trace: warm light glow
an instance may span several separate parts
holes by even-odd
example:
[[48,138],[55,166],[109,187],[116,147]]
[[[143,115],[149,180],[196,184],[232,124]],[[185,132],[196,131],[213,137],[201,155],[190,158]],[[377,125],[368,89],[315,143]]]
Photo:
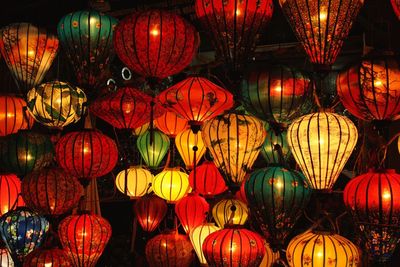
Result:
[[93,27],[98,21],[96,17],[92,16],[91,16],[89,20],[90,26]]
[[152,187],[155,194],[161,198],[165,199],[168,202],[172,203],[176,202],[184,197],[188,193],[190,189],[188,177],[186,173],[180,171],[179,168],[166,168],[161,172],[154,177]]
[[212,214],[215,221],[220,228],[224,228],[227,223],[228,223],[232,213],[232,207],[234,206],[236,209],[231,223],[236,224],[242,225],[246,223],[248,216],[248,209],[246,204],[239,200],[235,199],[223,199],[215,204],[212,210]]
[[319,18],[321,22],[325,22],[327,19],[328,15],[326,10],[321,10],[319,16]]
[[116,186],[119,191],[124,194],[126,193],[131,199],[135,199],[141,197],[147,193],[152,191],[150,186],[149,186],[153,179],[151,172],[145,169],[140,166],[133,166],[126,170],[123,170],[117,174],[115,181]]
[[159,31],[158,27],[155,27],[150,30],[150,34],[154,37],[156,37],[160,35],[160,29]]
[[45,262],[44,267],[52,267],[53,264],[51,263],[46,263]]
[[380,80],[376,80],[375,82],[374,80],[374,86],[377,87],[384,85],[382,84],[384,83]]
[[194,165],[194,152],[193,147],[197,145],[196,158],[196,164],[198,164],[200,160],[206,151],[206,147],[205,146],[201,135],[201,131],[195,134],[191,129],[187,129],[176,135],[175,140],[176,147],[184,162],[187,169],[192,169]]
[[202,248],[202,246],[206,237],[212,233],[217,231],[221,229],[222,228],[216,227],[214,223],[208,223],[197,226],[190,233],[189,237],[194,249],[201,264],[207,264]]
[[387,191],[385,191],[382,195],[383,199],[387,201],[391,199],[391,193]]

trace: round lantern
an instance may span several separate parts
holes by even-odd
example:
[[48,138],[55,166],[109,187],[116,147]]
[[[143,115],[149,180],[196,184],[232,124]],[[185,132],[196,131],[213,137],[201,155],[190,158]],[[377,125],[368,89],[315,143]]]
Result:
[[198,34],[193,26],[177,14],[159,10],[146,10],[148,11],[134,12],[119,22],[116,28],[114,38],[114,46],[118,56],[124,64],[137,73],[147,78],[157,78],[162,79],[180,72],[191,63],[192,59],[197,51],[200,41]]
[[[142,157],[146,164],[150,168],[156,168],[160,165],[168,150],[170,146],[170,141],[168,136],[159,131],[155,130],[152,132],[148,130],[137,138],[137,147]],[[152,139],[153,134],[153,141]]]
[[75,74],[79,85],[86,89],[93,89],[99,86],[101,82],[107,78],[107,68],[114,54],[113,47],[113,33],[118,21],[112,17],[94,10],[89,11],[77,11],[66,15],[58,22],[57,30],[61,45],[74,69]]
[[188,177],[187,173],[181,172],[179,168],[166,168],[154,177],[152,187],[155,194],[160,197],[166,200],[170,203],[174,203],[183,198],[188,193],[190,189]]
[[21,184],[20,180],[16,175],[12,174],[1,174],[0,177],[0,216],[6,213],[12,208],[15,203],[17,207],[18,206],[22,206],[24,204],[22,199],[17,197],[21,191]]
[[97,130],[87,129],[84,130],[71,132],[66,134],[60,138],[56,145],[56,159],[59,164],[67,173],[80,179],[89,179],[102,176],[110,172],[116,165],[118,158],[118,150],[114,141],[110,138]]
[[335,4],[328,1],[296,0],[279,0],[283,12],[290,24],[297,38],[301,43],[311,62],[319,68],[325,69],[333,64],[342,47],[343,42],[347,37],[354,21],[358,14],[365,0],[353,0],[335,1]]
[[0,31],[0,51],[7,65],[18,84],[21,91],[26,92],[37,85],[41,83],[52,63],[57,53],[59,43],[58,39],[43,28],[39,28],[34,25],[27,23],[15,23],[4,27]]
[[193,169],[194,166],[198,164],[200,160],[206,151],[206,147],[205,146],[201,135],[201,131],[194,133],[190,128],[181,132],[177,135],[175,139],[175,143],[176,147],[184,162],[187,169]]
[[195,0],[195,8],[197,17],[207,33],[208,33],[217,51],[217,55],[223,58],[227,66],[233,66],[236,70],[247,61],[254,51],[259,31],[265,27],[267,23],[271,19],[273,11],[273,0],[256,0],[240,1],[230,0],[226,1],[222,0]]
[[265,243],[265,254],[263,259],[260,265],[260,267],[273,267],[274,263],[280,259],[280,255],[279,251],[275,252],[271,249],[268,243]]
[[35,120],[41,124],[49,127],[60,128],[76,122],[80,120],[82,115],[85,113],[86,97],[85,93],[80,88],[72,86],[68,83],[59,81],[53,81],[51,82],[44,83],[33,88],[27,93],[28,110]]
[[22,98],[13,96],[7,96],[3,95],[5,96],[0,96],[0,136],[5,136],[11,134],[16,133],[20,130],[27,129],[32,127],[34,121],[33,119],[26,110],[27,104]]
[[128,195],[132,199],[136,199],[141,197],[145,195],[149,191],[153,178],[151,172],[145,169],[140,166],[133,166],[129,168],[118,173],[116,177],[115,182],[117,189],[122,193]]
[[68,267],[73,266],[69,259],[67,254],[64,250],[56,248],[47,249],[39,248],[30,253],[24,260],[23,267]]
[[176,135],[183,131],[187,128],[187,120],[183,119],[178,116],[173,112],[166,111],[165,113],[154,120],[154,123],[157,128],[165,134],[169,136],[171,138],[175,138]]
[[69,211],[73,208],[77,206],[80,199],[83,194],[83,188],[76,178],[68,174],[60,168],[52,167],[33,172],[25,176],[22,182],[21,190],[22,192],[22,196],[27,206],[40,213],[54,216],[61,215]]
[[286,257],[290,267],[315,266],[324,267],[333,266],[347,267],[358,266],[360,259],[358,248],[349,240],[339,235],[326,232],[316,232],[308,231],[304,233],[294,237],[289,244],[286,251]]
[[202,130],[203,140],[213,156],[214,162],[219,169],[225,174],[224,176],[229,186],[240,186],[245,177],[246,173],[250,170],[259,153],[267,133],[264,128],[264,123],[255,117],[248,115],[243,115],[232,113],[227,114],[217,117],[205,123]]
[[[236,199],[229,198],[227,199],[223,199],[218,202],[213,206],[212,211],[212,215],[215,221],[220,228],[224,228],[227,223],[239,225],[244,225],[246,222],[249,214],[248,209],[246,204],[241,201]],[[232,221],[230,223],[229,221],[232,217]]]
[[135,202],[134,209],[137,218],[143,230],[147,232],[151,232],[155,230],[166,215],[168,207],[164,200],[155,195],[151,194],[150,195],[146,195],[140,198]]
[[206,224],[201,224],[197,226],[193,229],[192,230],[189,235],[192,245],[202,266],[206,266],[207,262],[202,249],[202,246],[206,237],[212,233],[217,231],[221,229],[212,223],[204,223]]
[[256,233],[246,229],[241,226],[233,225],[212,233],[206,237],[202,246],[203,252],[208,264],[211,266],[229,266],[236,267],[243,266],[241,267],[259,266],[263,258],[265,253],[264,240]]
[[343,196],[345,204],[362,233],[365,241],[368,252],[372,258],[381,262],[388,261],[393,253],[400,239],[400,234],[398,230],[398,225],[400,221],[400,197],[398,193],[400,189],[400,175],[392,169],[384,170],[371,170],[367,173],[361,175],[354,178],[346,185]]
[[319,112],[303,116],[297,119],[289,126],[287,137],[289,146],[294,157],[313,189],[331,189],[339,176],[354,148],[357,142],[358,136],[358,132],[356,127],[352,121],[346,117],[335,113],[327,112]]
[[189,267],[193,259],[193,249],[191,244],[187,237],[176,232],[166,233],[158,235],[154,237],[147,242],[145,250],[147,262],[148,262],[150,267],[168,266],[172,266]]
[[133,128],[133,132],[132,130],[134,136],[138,136],[145,133],[149,128],[150,124],[151,123],[146,123],[141,126],[134,129]]
[[279,149],[281,149],[283,162],[287,162],[291,155],[291,152],[287,140],[287,130],[279,131],[281,130],[276,130],[266,125],[267,134],[262,148],[261,153],[264,158],[268,164],[280,164],[280,158]]
[[212,161],[205,161],[200,165],[196,167],[196,177],[194,180],[194,171],[191,171],[189,175],[189,181],[191,188],[195,188],[196,192],[207,198],[220,194],[227,190],[227,188],[224,180],[218,169]]
[[5,248],[0,248],[0,266],[5,267],[13,267],[15,266],[13,261],[7,249]]
[[400,1],[398,0],[391,0],[391,4],[393,8],[395,14],[400,20]]
[[205,222],[207,215],[209,211],[209,205],[205,199],[196,193],[190,193],[178,201],[175,205],[175,212],[180,221],[183,228],[188,235],[191,232],[193,228]]
[[63,248],[67,253],[69,258],[74,266],[95,266],[111,236],[112,229],[108,221],[100,216],[92,214],[81,214],[77,215],[72,215],[67,217],[60,222],[58,229],[58,234]]

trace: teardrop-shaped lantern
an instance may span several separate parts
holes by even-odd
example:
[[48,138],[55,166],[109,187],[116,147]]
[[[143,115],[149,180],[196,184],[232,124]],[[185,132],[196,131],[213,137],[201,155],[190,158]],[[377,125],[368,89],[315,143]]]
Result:
[[[24,203],[22,199],[17,197],[21,192],[21,182],[19,178],[15,175],[13,174],[1,174],[0,177],[0,216],[6,213],[12,208],[15,203],[18,206],[22,206]],[[16,202],[18,200],[17,204]]]
[[[232,219],[231,224],[244,225],[246,222],[249,214],[248,209],[246,204],[239,200],[231,198],[226,198],[228,199],[223,199],[218,202],[213,206],[212,211],[212,215],[215,221],[219,227],[223,229],[228,222]],[[234,213],[233,215],[232,217],[232,213]]]
[[6,248],[0,248],[0,266],[5,267],[13,267],[15,266],[11,256]]
[[183,228],[188,235],[191,232],[193,228],[205,222],[207,215],[209,211],[209,205],[205,199],[196,193],[190,193],[178,201],[175,205],[175,212],[180,221]]
[[291,152],[287,140],[287,130],[276,130],[269,126],[269,124],[266,124],[266,128],[267,134],[262,148],[261,153],[265,160],[267,164],[280,164],[280,155],[279,149],[281,150],[283,159],[282,157],[283,162],[287,162],[291,155]]
[[131,166],[130,168],[123,170],[117,174],[115,181],[116,186],[118,190],[122,193],[127,195],[132,199],[136,199],[141,197],[145,195],[146,193],[151,191],[150,188],[153,178],[153,174],[149,171],[145,169],[140,166]]
[[16,133],[20,130],[28,129],[33,126],[34,121],[33,117],[29,115],[29,114],[26,110],[27,105],[25,101],[21,97],[2,95],[4,96],[0,96],[0,136],[5,136],[11,134]]
[[[149,168],[156,168],[160,165],[168,150],[170,146],[170,141],[168,136],[159,131],[155,130],[154,129],[152,133],[148,130],[137,138],[137,147],[144,161]],[[151,136],[153,133],[153,141]]]
[[162,115],[156,118],[154,121],[155,126],[161,131],[165,134],[169,136],[171,138],[175,138],[175,136],[186,129],[187,129],[188,125],[187,120],[182,118],[181,118],[173,112],[167,111]]
[[193,169],[194,165],[197,165],[202,157],[206,151],[206,147],[205,146],[201,134],[201,130],[195,133],[190,129],[186,129],[178,134],[175,138],[175,143],[176,147],[184,162],[187,169]]
[[166,215],[168,207],[164,200],[157,196],[153,194],[149,194],[137,199],[134,206],[134,210],[138,220],[143,230],[147,232],[151,232],[155,230]]
[[47,249],[41,248],[35,250],[26,257],[24,261],[24,267],[68,267],[73,266],[67,254],[64,250],[57,248],[49,248]]
[[335,113],[327,112],[319,112],[303,116],[295,120],[288,128],[288,143],[296,161],[313,189],[331,189],[336,181],[350,156],[357,142],[358,136],[358,132],[356,127],[352,121],[346,117]]
[[223,178],[218,169],[212,161],[205,161],[200,165],[196,167],[196,179],[194,179],[194,171],[191,171],[189,175],[189,181],[191,188],[195,188],[196,192],[207,198],[210,198],[222,193],[228,189]]
[[221,229],[213,224],[215,223],[204,223],[206,224],[201,224],[195,227],[189,234],[190,240],[199,260],[201,265],[203,266],[207,265],[207,262],[202,249],[202,246],[206,237],[212,233],[217,231]]
[[180,168],[166,168],[154,177],[152,187],[155,194],[160,197],[166,200],[170,203],[174,203],[186,196],[190,189],[188,177],[186,173],[180,171]]

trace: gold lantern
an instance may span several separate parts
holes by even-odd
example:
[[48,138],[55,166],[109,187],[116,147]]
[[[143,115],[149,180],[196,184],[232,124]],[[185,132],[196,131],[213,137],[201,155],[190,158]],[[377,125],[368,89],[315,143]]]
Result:
[[246,204],[239,200],[230,198],[226,199],[223,199],[214,205],[212,211],[212,215],[215,221],[220,228],[224,228],[227,223],[231,220],[230,224],[244,225],[248,217],[248,209]]
[[153,190],[156,195],[166,200],[170,203],[175,203],[186,195],[190,190],[188,175],[185,173],[180,171],[180,168],[166,168],[154,177],[152,185]]
[[123,170],[117,174],[115,181],[116,186],[119,191],[128,196],[132,199],[138,198],[144,195],[148,192],[150,192],[150,188],[153,178],[151,172],[145,169],[140,166],[133,166],[129,168],[124,170]]
[[141,126],[132,130],[133,135],[135,136],[139,136],[146,132],[149,129],[150,123],[146,123]]
[[[201,131],[194,133],[190,128],[179,133],[175,138],[175,144],[179,153],[181,156],[185,164],[187,169],[192,169],[196,162],[196,166],[204,154],[206,150],[201,134]],[[194,157],[196,151],[196,160]]]
[[197,255],[201,265],[207,266],[207,262],[204,255],[202,248],[202,246],[206,237],[210,234],[221,229],[218,227],[213,223],[206,223],[198,226],[193,229],[190,233],[189,237],[195,251]]
[[280,255],[279,251],[276,252],[271,249],[269,244],[267,243],[265,243],[265,250],[266,252],[262,261],[259,267],[272,267],[275,262],[280,259]]

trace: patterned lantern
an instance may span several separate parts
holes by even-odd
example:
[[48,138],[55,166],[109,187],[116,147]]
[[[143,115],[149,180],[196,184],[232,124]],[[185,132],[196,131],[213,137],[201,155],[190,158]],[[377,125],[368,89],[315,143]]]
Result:
[[357,128],[351,120],[344,116],[329,112],[319,112],[306,115],[295,120],[288,128],[288,143],[296,161],[300,166],[301,170],[308,180],[313,189],[331,189],[345,165],[353,150],[357,142],[358,136]]
[[205,199],[196,193],[190,193],[178,201],[175,205],[175,212],[180,221],[183,228],[188,235],[196,226],[197,226],[205,222],[207,215],[209,211],[209,205]]
[[[248,216],[248,209],[246,204],[239,200],[230,198],[226,198],[228,199],[223,199],[218,202],[213,206],[212,211],[212,215],[215,221],[220,228],[224,228],[231,218],[232,217],[232,220],[231,224],[242,225],[246,223]],[[233,217],[232,216],[233,211],[234,212]]]
[[173,112],[166,111],[165,113],[154,120],[154,123],[157,128],[165,134],[171,138],[175,138],[176,135],[183,131],[187,128],[187,120],[183,119],[178,116]]
[[273,11],[273,0],[249,0],[245,1],[225,0],[195,0],[195,8],[197,17],[204,28],[209,35],[217,51],[217,55],[223,59],[227,65],[237,68],[246,62],[254,50],[257,39],[260,29],[264,29],[267,23],[271,18]]
[[34,120],[25,109],[27,106],[26,102],[22,98],[13,96],[7,96],[3,95],[5,96],[0,96],[0,136],[5,136],[10,134],[17,133],[19,130],[28,129],[28,127],[32,127]]
[[149,129],[150,123],[146,123],[141,126],[134,129],[133,128],[133,132],[132,130],[134,136],[138,136],[144,133]]
[[371,170],[367,173],[361,175],[354,178],[346,185],[343,196],[345,204],[359,228],[363,234],[368,252],[374,259],[381,262],[388,261],[393,253],[400,238],[400,234],[398,230],[398,226],[400,219],[400,196],[398,193],[400,189],[400,175],[392,169],[384,170]]
[[79,121],[81,117],[85,112],[85,107],[87,99],[85,93],[80,88],[72,86],[68,83],[59,81],[54,81],[50,82],[44,83],[31,89],[27,94],[28,110],[35,120],[43,125],[50,127],[61,128],[75,122]]
[[195,188],[198,193],[207,198],[220,194],[227,190],[227,188],[224,180],[218,169],[212,161],[206,161],[200,165],[196,167],[196,179],[194,179],[194,174],[195,174],[192,170],[189,175],[189,181],[191,188]]
[[201,131],[194,133],[190,128],[181,132],[177,135],[175,139],[175,143],[176,147],[184,162],[187,169],[193,169],[194,166],[198,164],[200,160],[206,151],[206,147],[205,146],[201,135]]
[[112,229],[108,221],[100,216],[89,214],[82,214],[78,215],[72,215],[67,217],[60,222],[58,229],[58,234],[63,248],[67,253],[69,258],[74,266],[95,266],[111,236]]
[[27,256],[24,260],[24,267],[68,267],[73,266],[69,259],[67,254],[63,249],[54,248],[46,249],[40,248],[35,250]]
[[37,85],[41,83],[52,63],[57,53],[59,41],[56,37],[49,33],[43,28],[39,28],[34,25],[27,23],[15,23],[4,27],[1,29],[0,48],[1,53],[7,65],[18,84],[21,91],[26,92]]
[[147,232],[151,232],[155,230],[166,215],[168,207],[164,200],[155,195],[151,194],[150,195],[146,195],[140,198],[135,202],[134,209],[135,213],[140,224],[143,230]]
[[336,266],[351,267],[358,266],[360,259],[358,248],[349,240],[339,235],[326,232],[316,232],[308,231],[295,237],[290,242],[286,251],[286,257],[290,267],[315,266],[321,267]]
[[[20,195],[21,189],[21,184],[20,180],[16,175],[12,174],[1,174],[0,177],[0,216],[8,212],[13,206],[16,203],[16,207],[17,206],[21,206],[24,204],[22,199],[17,197],[19,193]],[[16,202],[17,200],[18,200],[17,204]]]
[[263,146],[261,150],[262,155],[268,164],[280,164],[280,159],[279,150],[280,148],[283,156],[282,160],[285,162],[290,158],[291,152],[287,140],[287,131],[285,130],[281,131],[277,131],[271,127],[267,123],[266,125],[267,135],[264,142]]
[[117,54],[123,63],[127,65],[130,69],[147,78],[157,78],[162,79],[180,72],[191,63],[193,57],[197,51],[200,41],[198,34],[193,26],[177,14],[159,10],[147,10],[149,11],[135,12],[125,18],[117,24],[114,40],[114,46]]
[[170,203],[174,203],[183,198],[188,193],[190,189],[188,177],[187,173],[181,172],[179,168],[166,168],[154,177],[152,187],[155,194],[160,197],[166,200]]
[[229,186],[239,186],[244,179],[246,174],[251,168],[259,153],[266,136],[263,122],[252,116],[248,115],[243,115],[232,113],[228,113],[206,122],[202,130],[203,140],[213,156],[214,162],[219,169],[225,174],[224,177]]
[[58,22],[57,30],[61,45],[73,67],[79,85],[86,89],[93,89],[99,86],[101,82],[107,78],[107,67],[111,60],[114,54],[113,47],[113,35],[114,29],[118,21],[109,15],[103,14],[97,11],[92,10],[90,11],[79,11],[67,14]]
[[221,229],[212,223],[204,223],[206,224],[201,224],[194,228],[189,234],[190,240],[199,260],[201,265],[203,266],[207,265],[207,262],[202,249],[202,246],[206,237],[212,233],[217,231]]
[[326,68],[331,66],[335,61],[341,49],[344,39],[346,39],[351,28],[352,24],[365,0],[352,0],[336,1],[320,0],[316,1],[312,0],[279,0],[280,4],[284,14],[290,23],[297,38],[302,44],[311,62],[319,68]]
[[394,12],[399,19],[400,19],[400,1],[398,0],[391,0],[391,4],[393,8]]
[[131,199],[135,199],[139,198],[143,196],[148,192],[150,192],[150,185],[153,179],[153,174],[149,171],[145,169],[140,166],[133,166],[129,168],[118,173],[116,177],[115,182],[117,188],[121,193],[125,194],[131,198]]
[[15,266],[13,261],[11,257],[11,256],[6,248],[0,248],[0,266],[3,267],[13,267]]
[[76,178],[68,174],[60,168],[52,167],[33,172],[25,176],[22,182],[21,190],[22,192],[22,196],[27,206],[42,214],[55,216],[64,214],[77,206],[80,199],[83,193],[83,188]]
[[274,263],[278,260],[280,259],[280,255],[279,251],[276,252],[271,249],[268,243],[265,243],[265,248],[266,252],[262,261],[260,265],[260,267],[273,267]]
[[[150,168],[156,168],[160,165],[168,150],[170,146],[170,141],[168,136],[157,130],[153,130],[153,132],[147,131],[139,136],[137,139],[137,147],[142,157],[146,164]],[[151,140],[151,136],[153,133],[153,140]]]

